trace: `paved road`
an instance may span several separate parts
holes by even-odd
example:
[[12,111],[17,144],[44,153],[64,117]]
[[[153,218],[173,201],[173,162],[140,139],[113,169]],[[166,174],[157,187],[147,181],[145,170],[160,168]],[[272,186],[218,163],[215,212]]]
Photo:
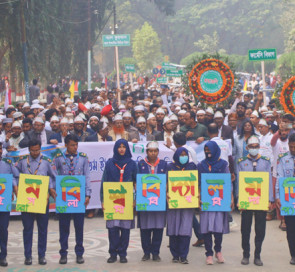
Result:
[[[286,233],[278,229],[279,221],[273,221],[267,222],[266,238],[263,245],[262,256],[264,267],[258,267],[253,264],[253,248],[254,234],[251,238],[251,260],[250,265],[246,266],[239,265],[242,257],[240,227],[240,216],[237,212],[234,216],[235,225],[231,229],[231,233],[224,236],[222,252],[226,260],[226,264],[219,264],[215,263],[212,267],[205,264],[204,247],[198,248],[191,247],[188,258],[189,265],[175,264],[171,263],[172,258],[168,247],[168,238],[165,236],[162,243],[161,254],[162,262],[156,263],[152,261],[144,262],[140,261],[143,254],[140,241],[139,230],[134,228],[131,232],[130,244],[128,250],[128,264],[122,264],[118,263],[112,264],[107,264],[106,260],[108,257],[108,242],[107,233],[104,220],[100,217],[85,220],[84,247],[85,245],[85,263],[81,265],[75,264],[74,244],[74,230],[72,225],[69,246],[68,264],[63,266],[58,264],[59,258],[59,246],[58,221],[51,219],[49,223],[49,228],[47,252],[46,256],[47,260],[47,266],[42,266],[38,265],[37,250],[37,232],[34,232],[33,255],[33,265],[28,267],[24,265],[22,233],[22,225],[20,220],[11,220],[9,228],[8,260],[9,264],[8,268],[0,268],[0,271],[19,272],[32,271],[57,271],[72,272],[76,271],[121,272],[156,272],[161,271],[178,272],[180,269],[188,272],[193,271],[217,271],[217,269],[225,271],[295,271],[295,267],[289,264],[290,257],[286,239]],[[191,242],[195,242],[195,236]]]

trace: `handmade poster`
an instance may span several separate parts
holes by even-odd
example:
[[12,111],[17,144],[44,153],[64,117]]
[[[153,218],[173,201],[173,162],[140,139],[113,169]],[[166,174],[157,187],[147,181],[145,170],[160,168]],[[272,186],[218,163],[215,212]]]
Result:
[[195,208],[199,207],[198,192],[198,171],[194,170],[188,170],[184,171],[168,171],[168,181],[169,203],[169,209],[186,208]]
[[166,174],[137,174],[137,180],[136,187],[137,191],[136,196],[136,211],[166,211]]
[[56,176],[56,191],[57,195],[56,200],[56,213],[85,213],[85,176]]
[[12,190],[13,184],[12,186],[13,175],[11,174],[1,174],[0,177],[0,212],[10,212],[11,208],[12,196]]
[[269,172],[246,172],[241,171],[239,174],[239,209],[248,210],[268,210],[269,200]]
[[104,220],[113,220],[117,219],[122,220],[133,220],[133,182],[103,182],[103,188]]
[[202,211],[223,211],[221,212],[231,211],[231,175],[229,174],[203,173],[205,174],[201,174],[201,193]]
[[16,211],[45,214],[48,200],[49,176],[34,175],[24,174],[20,174],[19,179],[18,195],[17,196]]
[[280,96],[280,103],[283,107],[285,112],[294,116],[295,116],[295,76],[293,76],[285,83],[282,89]]
[[284,216],[288,216],[295,215],[295,177],[287,177],[285,178],[279,178],[279,190],[281,205],[281,215]]

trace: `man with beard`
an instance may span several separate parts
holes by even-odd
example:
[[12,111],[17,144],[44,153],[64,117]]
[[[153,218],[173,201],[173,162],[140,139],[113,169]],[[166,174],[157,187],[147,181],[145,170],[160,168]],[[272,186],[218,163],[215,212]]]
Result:
[[73,130],[71,134],[73,134],[77,135],[79,142],[85,142],[85,140],[89,135],[89,133],[84,131],[84,125],[85,125],[83,120],[81,116],[78,115],[74,120],[74,132]]
[[155,140],[155,136],[151,135],[146,129],[147,125],[146,126],[146,121],[144,117],[140,116],[137,120],[136,127],[138,131],[129,133],[129,136],[128,141],[133,141],[131,142],[135,143],[139,141],[151,141]]
[[205,125],[205,116],[206,112],[203,110],[198,110],[196,115],[197,117],[197,122],[201,124]]
[[62,118],[60,122],[60,131],[54,134],[50,137],[50,143],[54,144],[63,143],[64,145],[64,141],[65,137],[69,134],[69,120],[66,118]]
[[98,127],[99,119],[96,115],[94,115],[89,118],[89,122],[90,128],[92,132],[91,134],[97,133],[96,132]]
[[11,128],[12,133],[8,144],[7,151],[15,151],[21,148],[19,146],[20,141],[24,138],[24,136],[22,132],[21,125],[19,121],[15,121],[12,125],[12,130]]
[[22,130],[25,136],[26,135],[27,135],[28,132],[32,130],[32,120],[29,118],[24,118],[22,122]]
[[50,122],[51,131],[55,133],[58,133],[60,130],[60,122],[59,118],[55,115],[51,117]]
[[112,125],[113,119],[115,115],[115,114],[111,105],[108,105],[104,107],[101,112],[101,115],[106,117],[108,120],[108,124],[111,129]]
[[111,138],[108,134],[109,132],[109,128],[107,123],[106,122],[102,122],[100,121],[95,129],[95,133],[87,137],[85,141],[88,142],[99,142],[112,141],[112,136]]
[[124,112],[123,117],[123,124],[126,132],[127,131],[129,133],[133,132],[137,132],[137,129],[135,127],[131,125],[132,119],[131,113],[129,111],[125,111],[127,112]]
[[180,110],[178,113],[178,118],[180,128],[181,127],[186,124],[185,123],[184,117],[186,113],[186,111],[184,110]]
[[234,143],[233,132],[232,128],[230,126],[224,125],[224,121],[225,117],[224,116],[224,112],[220,110],[221,111],[216,111],[216,113],[214,115],[214,123],[216,123],[218,127],[218,137],[219,137],[223,140],[231,139],[231,143],[232,147]]
[[136,121],[140,116],[145,117],[145,109],[143,105],[138,105],[134,107],[134,115]]
[[109,136],[111,136],[113,140],[113,141],[117,141],[119,139],[123,139],[128,140],[128,133],[129,132],[125,131],[123,123],[123,119],[121,114],[116,114],[113,120],[113,126],[109,133]]
[[208,107],[205,112],[205,125],[207,126],[212,123],[214,122],[214,112],[212,108],[210,107]]
[[237,126],[237,133],[240,134],[241,132],[241,127],[243,123],[246,119],[245,112],[246,114],[247,105],[243,102],[239,102],[237,105],[236,112],[238,117]]
[[157,121],[155,115],[152,113],[150,113],[147,119],[147,129],[148,133],[155,136],[159,134],[161,133],[156,130],[155,129],[157,125]]
[[156,130],[162,132],[163,130],[163,125],[162,127],[164,116],[165,118],[165,112],[162,108],[158,108],[156,112],[156,117],[157,123]]

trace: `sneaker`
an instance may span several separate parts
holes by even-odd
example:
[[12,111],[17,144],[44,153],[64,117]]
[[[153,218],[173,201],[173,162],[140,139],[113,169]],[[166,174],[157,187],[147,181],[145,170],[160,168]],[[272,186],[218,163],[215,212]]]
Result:
[[241,259],[241,264],[244,265],[248,265],[249,263],[249,258],[245,257],[243,257],[242,261]]
[[178,263],[179,261],[179,257],[173,257],[172,262],[174,263]]
[[189,264],[188,260],[185,258],[180,258],[180,263],[183,264]]
[[153,261],[158,262],[162,261],[161,260],[160,256],[158,255],[153,255],[153,258],[152,256]]
[[255,258],[254,260],[254,264],[257,266],[263,266],[263,263],[260,258]]
[[219,264],[223,264],[225,261],[223,257],[221,252],[219,252],[215,254],[216,259],[217,257],[217,261]]
[[200,239],[202,240],[196,240],[198,241],[191,246],[198,247],[202,247],[200,246],[204,245],[204,239]]
[[144,254],[144,255],[141,260],[144,261],[150,260],[150,254]]
[[206,260],[206,264],[209,265],[213,265],[213,256],[207,256]]
[[113,263],[117,261],[117,256],[110,256],[107,261],[107,263]]

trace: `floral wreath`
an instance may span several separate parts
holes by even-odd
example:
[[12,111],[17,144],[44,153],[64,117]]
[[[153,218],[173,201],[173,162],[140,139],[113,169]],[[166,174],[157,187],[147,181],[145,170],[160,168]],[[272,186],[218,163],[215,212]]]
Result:
[[[205,59],[194,66],[192,70],[189,75],[189,86],[195,97],[201,102],[209,104],[215,104],[224,101],[230,94],[233,88],[234,84],[234,76],[228,65],[221,61],[216,59]],[[217,78],[213,79],[205,79],[205,83],[212,84],[220,84],[221,86],[212,91],[205,90],[202,86],[201,78],[205,76],[207,71],[207,73],[215,73],[219,77],[220,81],[219,83]]]
[[285,112],[288,113],[292,114],[294,117],[295,115],[295,76],[294,76],[288,80],[284,85],[281,93],[280,100]]

